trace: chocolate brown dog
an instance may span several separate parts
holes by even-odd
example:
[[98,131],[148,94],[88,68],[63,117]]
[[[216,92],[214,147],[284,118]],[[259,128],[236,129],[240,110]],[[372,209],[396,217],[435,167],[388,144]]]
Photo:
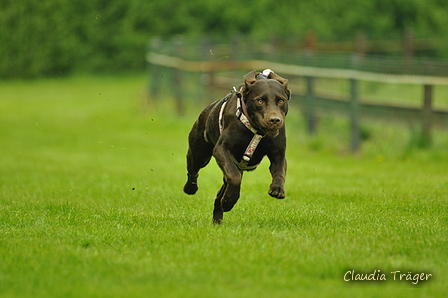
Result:
[[214,102],[204,109],[190,131],[189,136],[189,147],[187,155],[187,163],[188,179],[184,187],[184,192],[188,194],[194,194],[198,191],[197,180],[199,170],[208,164],[213,155],[224,174],[224,182],[216,197],[214,206],[213,217],[214,222],[218,224],[222,221],[223,213],[231,210],[239,198],[243,171],[254,170],[266,154],[271,162],[270,169],[272,180],[268,194],[279,199],[285,198],[284,184],[286,172],[286,161],[285,157],[286,145],[284,118],[288,111],[288,102],[291,96],[287,80],[268,69],[260,73],[252,71],[244,76],[244,84],[233,90],[224,98]]

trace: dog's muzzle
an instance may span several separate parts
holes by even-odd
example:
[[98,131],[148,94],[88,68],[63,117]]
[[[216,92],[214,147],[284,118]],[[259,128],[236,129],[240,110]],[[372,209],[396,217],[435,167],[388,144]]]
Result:
[[263,129],[267,135],[274,138],[279,134],[279,130],[282,128],[284,123],[282,118],[276,115],[273,115],[266,119],[264,119],[263,124],[265,125],[260,125],[265,129]]

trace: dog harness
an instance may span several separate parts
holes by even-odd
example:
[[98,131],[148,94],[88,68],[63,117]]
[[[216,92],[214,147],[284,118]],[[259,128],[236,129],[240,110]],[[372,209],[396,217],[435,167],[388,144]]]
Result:
[[[258,131],[251,125],[249,120],[243,111],[243,105],[245,105],[242,97],[237,96],[237,102],[236,117],[244,124],[246,128],[250,130],[254,135],[252,139],[246,149],[240,162],[237,161],[233,155],[231,155],[232,159],[239,169],[239,170],[244,171],[254,170],[259,164],[248,166],[248,162],[249,163],[256,149],[264,135],[258,134]],[[223,125],[222,121],[224,108],[225,108],[227,101],[230,97],[232,93],[239,93],[234,86],[233,88],[234,90],[227,95],[223,100],[219,114],[219,130],[221,135],[223,129]]]

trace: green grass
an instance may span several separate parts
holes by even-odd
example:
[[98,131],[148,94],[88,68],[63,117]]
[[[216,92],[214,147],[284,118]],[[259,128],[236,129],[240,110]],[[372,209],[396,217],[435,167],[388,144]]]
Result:
[[[369,123],[371,137],[364,144],[362,153],[354,157],[347,153],[347,123],[337,119],[323,119],[318,137],[307,138],[299,112],[293,110],[288,116],[288,157],[287,196],[286,200],[276,200],[266,195],[270,181],[267,160],[257,170],[244,175],[241,199],[232,211],[225,214],[223,226],[212,226],[211,215],[214,195],[220,186],[221,174],[214,161],[200,173],[198,195],[184,196],[186,136],[200,108],[180,119],[174,115],[170,98],[147,107],[142,98],[145,77],[87,78],[0,82],[0,297],[389,297],[445,297],[447,289],[448,248],[447,237],[448,170],[447,139],[443,132],[437,132],[434,148],[425,150],[409,149],[412,132],[402,128]],[[343,282],[343,276],[349,269],[365,274],[378,270],[388,275],[386,282]],[[409,282],[394,281],[390,271],[425,273],[434,275],[429,281],[413,285]]]

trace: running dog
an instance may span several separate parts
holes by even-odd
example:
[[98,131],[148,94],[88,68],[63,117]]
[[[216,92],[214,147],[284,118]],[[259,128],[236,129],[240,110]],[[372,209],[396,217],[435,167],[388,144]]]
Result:
[[213,155],[224,175],[223,184],[217,194],[214,205],[213,218],[214,223],[220,224],[223,218],[223,212],[230,211],[239,199],[243,172],[254,170],[267,154],[270,161],[270,169],[272,180],[268,194],[274,198],[282,199],[286,196],[284,186],[287,164],[285,157],[286,141],[284,119],[288,111],[288,103],[292,95],[288,87],[288,81],[267,68],[263,73],[252,71],[245,75],[243,84],[233,90],[222,99],[214,102],[204,109],[193,126],[188,136],[189,144],[187,155],[187,181],[184,187],[184,192],[191,195],[196,193],[198,189],[197,181],[199,170],[207,165]]

